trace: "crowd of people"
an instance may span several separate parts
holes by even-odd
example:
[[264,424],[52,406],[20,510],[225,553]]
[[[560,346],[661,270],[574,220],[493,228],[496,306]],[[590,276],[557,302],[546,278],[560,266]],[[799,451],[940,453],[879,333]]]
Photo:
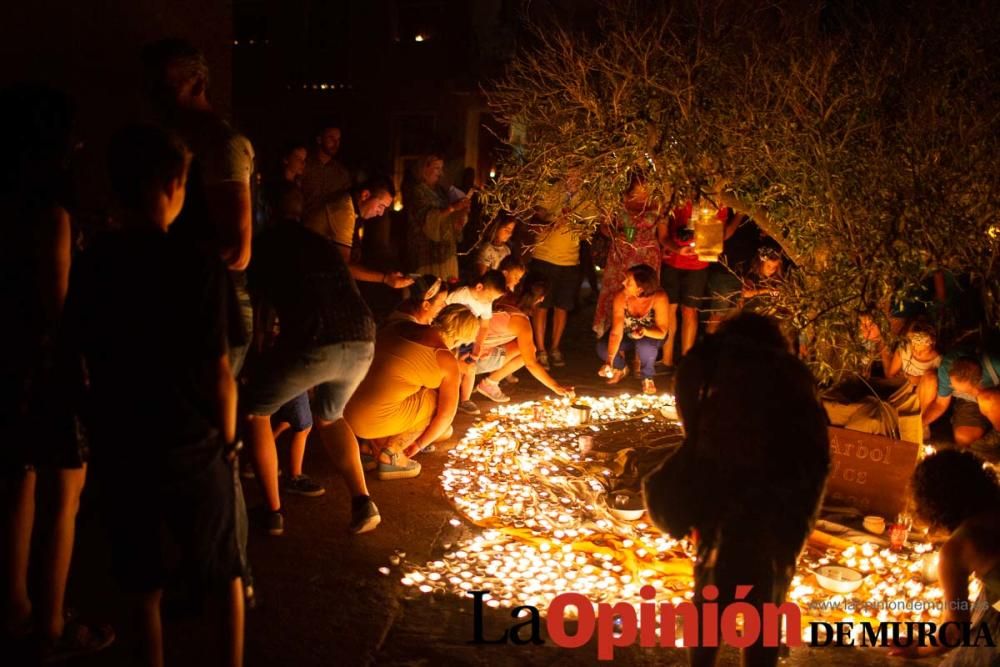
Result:
[[[95,480],[111,536],[115,574],[135,599],[145,663],[162,664],[161,603],[169,572],[181,568],[195,598],[217,598],[231,665],[242,662],[244,610],[255,594],[246,545],[251,524],[276,537],[286,530],[283,493],[317,497],[326,490],[303,471],[304,453],[313,429],[349,492],[352,534],[373,531],[382,519],[366,483],[366,472],[388,481],[420,475],[419,456],[452,435],[456,413],[479,414],[474,394],[499,404],[510,400],[502,388],[523,367],[553,394],[572,397],[574,390],[549,374],[566,363],[562,348],[570,312],[578,305],[584,275],[597,297],[594,322],[601,377],[616,385],[634,369],[645,393],[655,393],[656,364],[670,368],[694,347],[702,327],[712,333],[738,310],[768,313],[790,263],[777,243],[743,213],[719,208],[725,238],[722,262],[706,262],[692,248],[691,202],[667,211],[637,174],[616,211],[600,224],[598,240],[585,244],[574,220],[599,215],[581,194],[579,174],[555,185],[530,222],[503,216],[484,225],[469,220],[477,206],[470,190],[441,187],[444,159],[432,153],[420,159],[401,196],[407,238],[395,271],[368,262],[361,248],[366,222],[384,217],[397,199],[393,182],[373,175],[360,178],[338,160],[342,129],[328,122],[310,142],[289,144],[256,192],[254,145],[213,110],[208,93],[209,73],[203,54],[184,41],[166,40],[146,47],[142,64],[159,121],[123,126],[109,142],[107,166],[115,201],[108,230],[79,238],[66,182],[75,138],[71,104],[62,94],[40,86],[18,85],[2,91],[4,165],[0,195],[8,242],[2,246],[2,304],[19,325],[2,328],[5,483],[7,492],[5,634],[36,637],[46,659],[99,650],[114,640],[112,629],[66,616],[64,602],[80,494],[89,477]],[[1000,356],[961,346],[936,354],[933,328],[910,322],[898,348],[889,348],[870,317],[863,335],[883,360],[886,376],[902,375],[918,394],[928,425],[952,406],[956,442],[969,445],[1000,425]],[[34,527],[38,476],[53,476],[57,509],[52,525]],[[392,308],[373,311],[358,283],[393,292]],[[248,516],[240,476],[257,481],[265,504]],[[292,443],[283,482],[276,440],[287,432]],[[31,554],[32,531],[51,531],[46,554]],[[37,594],[27,586],[29,564],[40,568],[43,585]],[[164,534],[180,549],[179,562],[168,562]],[[593,261],[604,267],[602,286],[587,268]]]

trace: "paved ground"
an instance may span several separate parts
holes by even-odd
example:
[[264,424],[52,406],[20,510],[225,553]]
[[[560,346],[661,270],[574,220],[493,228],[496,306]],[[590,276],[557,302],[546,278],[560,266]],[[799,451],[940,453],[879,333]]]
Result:
[[[424,474],[413,480],[387,482],[371,481],[371,491],[383,513],[383,524],[373,533],[358,537],[347,535],[348,503],[346,492],[332,474],[318,446],[307,454],[307,471],[327,485],[329,492],[321,499],[287,498],[288,520],[285,535],[275,538],[255,533],[251,541],[251,556],[259,587],[260,607],[247,615],[247,665],[343,666],[364,665],[558,665],[597,664],[594,645],[568,651],[552,646],[480,646],[469,644],[473,634],[471,601],[453,597],[407,596],[407,589],[399,584],[398,567],[387,577],[377,571],[399,550],[413,563],[429,560],[458,535],[448,521],[456,516],[437,481],[445,456],[441,451],[423,456]],[[107,555],[96,518],[86,507],[81,520],[81,545],[71,584],[70,601],[88,617],[105,618],[118,628],[120,640],[102,656],[78,662],[82,665],[133,665],[130,624],[126,605],[107,575]],[[555,371],[556,377],[575,385],[580,393],[602,393],[608,390],[594,374],[599,364],[593,355],[588,308],[572,319],[569,327],[579,333],[567,344],[568,368]],[[169,664],[193,666],[213,663],[210,642],[216,627],[182,619],[168,623]],[[795,649],[785,665],[889,665],[904,664],[877,651],[848,649]],[[628,665],[686,665],[684,654],[678,649],[629,649],[616,653],[616,663]],[[542,389],[524,370],[521,383],[509,390],[515,400],[528,400]],[[487,616],[487,637],[507,626],[506,612]],[[722,665],[739,664],[734,651],[723,654]],[[250,505],[258,501],[253,482],[246,485]],[[461,416],[455,428],[461,434],[472,420]],[[621,390],[637,391],[639,381],[628,379]],[[659,388],[668,388],[664,377]]]

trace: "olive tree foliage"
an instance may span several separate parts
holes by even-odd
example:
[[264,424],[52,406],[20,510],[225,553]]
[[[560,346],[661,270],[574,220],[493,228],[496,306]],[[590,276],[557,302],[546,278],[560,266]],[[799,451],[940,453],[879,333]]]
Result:
[[1000,320],[998,246],[1000,101],[997,14],[986,0],[941,8],[940,3],[842,3],[835,11],[810,0],[764,3],[703,0],[677,3],[614,2],[604,6],[596,28],[578,30],[553,23],[536,24],[530,44],[521,49],[502,79],[491,84],[486,92],[494,114],[513,128],[509,151],[489,192],[489,206],[527,218],[567,181],[582,180],[580,197],[601,212],[597,218],[566,212],[586,237],[619,206],[631,174],[640,169],[664,209],[690,199],[750,212],[760,226],[781,242],[796,265],[777,300],[777,309],[799,337],[819,378],[830,381],[864,363],[857,327],[860,313],[872,312],[888,338],[887,314],[894,303],[929,298],[921,287],[948,273],[970,275],[992,324]]

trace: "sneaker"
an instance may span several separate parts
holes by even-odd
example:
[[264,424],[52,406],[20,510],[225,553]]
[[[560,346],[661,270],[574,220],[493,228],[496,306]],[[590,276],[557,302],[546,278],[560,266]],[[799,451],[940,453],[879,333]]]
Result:
[[491,381],[485,377],[476,387],[477,392],[498,403],[505,403],[510,401],[510,397],[503,393],[498,384]]
[[380,523],[381,519],[379,511],[374,502],[369,498],[365,503],[352,510],[351,522],[349,526],[350,532],[354,534],[360,534],[371,531]]
[[112,628],[106,625],[86,624],[76,620],[66,621],[62,634],[58,639],[44,642],[41,648],[41,661],[46,664],[66,661],[99,652],[113,643],[115,639],[115,634]]
[[458,406],[458,410],[466,414],[473,415],[479,415],[480,411],[479,407],[471,400],[466,400],[460,402]]
[[546,352],[540,350],[537,354],[537,360],[540,366],[546,370],[550,370],[549,358]]
[[645,378],[642,382],[642,390],[644,394],[648,395],[652,395],[658,393],[654,382],[652,378]]
[[418,476],[421,471],[421,464],[411,459],[406,464],[402,464],[397,463],[399,453],[388,450],[382,452],[388,456],[389,462],[379,461],[377,475],[380,480],[406,479]]
[[565,361],[562,354],[560,350],[553,350],[550,352],[551,358],[551,362],[553,366],[558,367],[562,367],[566,365]]
[[284,530],[284,514],[282,510],[272,511],[265,507],[260,507],[256,509],[256,521],[261,528],[268,534],[274,536],[279,536],[283,534]]
[[324,495],[326,489],[306,475],[292,476],[285,484],[284,487],[285,492],[308,497],[318,497]]

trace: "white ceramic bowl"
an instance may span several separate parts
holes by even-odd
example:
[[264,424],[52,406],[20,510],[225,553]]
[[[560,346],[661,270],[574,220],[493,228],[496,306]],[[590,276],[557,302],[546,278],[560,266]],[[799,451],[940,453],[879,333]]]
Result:
[[838,593],[849,593],[855,591],[862,585],[864,577],[860,572],[846,567],[828,565],[819,568],[813,572],[820,586],[827,590]]

